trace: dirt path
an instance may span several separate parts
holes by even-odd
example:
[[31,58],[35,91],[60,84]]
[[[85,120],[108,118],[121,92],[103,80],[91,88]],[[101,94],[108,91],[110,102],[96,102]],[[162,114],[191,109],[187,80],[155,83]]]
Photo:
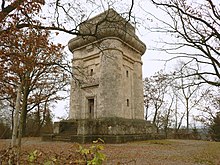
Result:
[[[115,164],[142,165],[204,165],[220,165],[220,143],[204,141],[186,140],[150,140],[148,141],[136,142],[121,144],[103,144],[104,148],[103,153],[107,155],[107,160],[104,164],[114,165]],[[55,157],[61,160],[67,164],[71,164],[72,160],[77,159],[79,155],[77,155],[76,151],[78,148],[78,144],[74,143],[56,142],[43,142],[38,138],[30,138],[28,139],[23,139],[22,147],[23,159],[27,159],[27,154],[37,150],[41,153],[41,159],[43,159],[43,156],[48,158]],[[10,141],[6,140],[0,140],[0,150],[6,149],[8,146]],[[88,145],[83,145],[83,147],[88,147],[92,144],[86,144]]]

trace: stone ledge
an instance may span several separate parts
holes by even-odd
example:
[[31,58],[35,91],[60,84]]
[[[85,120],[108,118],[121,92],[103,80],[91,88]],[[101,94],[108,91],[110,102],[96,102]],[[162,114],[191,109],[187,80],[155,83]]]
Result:
[[60,136],[52,134],[46,134],[42,136],[42,140],[45,141],[60,141],[71,142],[75,142],[84,144],[87,143],[91,143],[96,140],[100,138],[106,143],[112,144],[116,144],[129,142],[136,141],[142,141],[146,140],[155,139],[155,136],[151,134],[147,134],[123,135],[69,135],[63,136],[65,135]]
[[54,133],[57,134],[63,134],[84,135],[115,135],[142,134],[155,133],[156,131],[155,127],[149,122],[144,120],[138,119],[128,119],[116,117],[107,117],[109,118],[90,119],[70,120],[63,121],[54,123]]
[[128,119],[116,117],[111,117],[107,118],[91,119],[71,120],[67,120],[54,123],[54,134],[47,134],[42,136],[42,141],[63,141],[70,142],[87,143],[91,143],[99,138],[103,139],[107,143],[123,143],[131,141],[139,141],[157,138],[156,134],[156,130],[154,126],[149,122],[144,120],[136,119]]

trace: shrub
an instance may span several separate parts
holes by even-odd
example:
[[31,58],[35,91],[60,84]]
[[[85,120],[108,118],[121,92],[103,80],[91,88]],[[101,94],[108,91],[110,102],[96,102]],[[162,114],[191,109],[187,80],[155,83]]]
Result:
[[11,138],[11,130],[10,126],[1,121],[0,122],[0,139],[4,139]]
[[212,140],[216,141],[220,141],[220,113],[219,111],[213,121],[213,123],[210,127],[210,131]]
[[98,141],[93,141],[94,144],[88,148],[83,148],[80,144],[79,147],[78,153],[80,153],[80,155],[84,158],[78,162],[76,163],[84,163],[88,165],[101,165],[106,158],[106,155],[100,152],[100,151],[104,149],[103,145],[98,144],[99,142],[103,143],[105,142],[101,139],[96,140]]

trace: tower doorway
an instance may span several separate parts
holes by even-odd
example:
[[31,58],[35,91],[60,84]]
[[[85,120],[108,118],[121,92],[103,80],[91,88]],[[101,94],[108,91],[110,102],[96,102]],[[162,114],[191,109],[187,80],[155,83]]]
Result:
[[94,117],[94,98],[90,98],[89,100],[88,98],[88,114],[89,116],[88,115],[89,119],[93,119]]

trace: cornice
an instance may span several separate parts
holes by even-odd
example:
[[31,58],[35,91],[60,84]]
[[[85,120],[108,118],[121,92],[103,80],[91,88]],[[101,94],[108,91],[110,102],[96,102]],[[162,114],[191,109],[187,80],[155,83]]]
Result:
[[106,29],[100,30],[97,36],[79,36],[70,40],[68,44],[69,50],[72,52],[74,52],[74,50],[92,43],[95,42],[105,39],[110,38],[117,38],[121,40],[125,43],[129,45],[132,47],[142,55],[144,54],[146,50],[146,46],[136,35],[132,35],[124,31],[124,30],[112,28],[110,28]]

